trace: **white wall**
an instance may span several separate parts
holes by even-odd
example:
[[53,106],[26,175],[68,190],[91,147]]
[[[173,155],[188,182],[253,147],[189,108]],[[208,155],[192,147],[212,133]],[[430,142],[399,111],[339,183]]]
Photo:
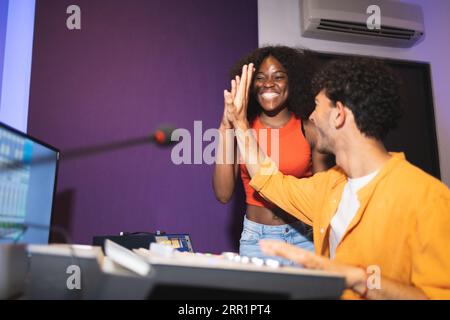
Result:
[[422,6],[425,23],[425,39],[415,46],[407,49],[344,43],[332,41],[303,38],[300,31],[300,0],[258,0],[259,45],[280,44],[291,46],[302,47],[322,52],[366,55],[399,59],[427,62],[431,63],[435,108],[435,115],[440,161],[441,176],[444,183],[450,186],[450,145],[450,23],[450,0],[430,0],[426,1],[414,0],[401,1]]
[[2,79],[2,88],[0,88],[1,99],[0,112],[0,121],[5,123],[21,131],[26,132],[27,126],[30,82],[31,76],[31,69],[35,8],[35,0],[9,0],[4,59]]

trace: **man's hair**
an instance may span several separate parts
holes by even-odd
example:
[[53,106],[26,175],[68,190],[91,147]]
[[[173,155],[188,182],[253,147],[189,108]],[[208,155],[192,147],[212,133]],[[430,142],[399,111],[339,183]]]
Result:
[[[286,107],[295,114],[296,118],[307,119],[314,109],[314,97],[311,90],[311,83],[312,77],[315,71],[316,61],[310,51],[284,46],[267,46],[256,49],[240,60],[231,68],[230,75],[233,80],[236,75],[241,75],[242,66],[245,64],[253,63],[257,71],[263,62],[267,57],[271,56],[278,60],[282,66],[286,69],[288,80],[288,98],[286,102]],[[256,99],[253,86],[254,78],[252,83],[247,115],[248,120],[251,121],[262,112],[262,108]]]
[[388,67],[382,61],[371,58],[349,58],[334,60],[328,63],[315,74],[312,85],[314,94],[316,95],[323,90],[327,97],[332,101],[334,105],[339,101],[351,110],[354,116],[356,124],[359,130],[368,137],[372,137],[380,140],[384,138],[390,130],[396,127],[402,114],[402,110],[400,100],[400,83],[398,79]]

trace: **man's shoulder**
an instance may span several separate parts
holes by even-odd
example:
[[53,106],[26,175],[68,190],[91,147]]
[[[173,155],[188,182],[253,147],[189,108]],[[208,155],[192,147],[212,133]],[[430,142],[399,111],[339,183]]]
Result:
[[317,178],[319,177],[323,179],[334,179],[342,177],[346,177],[346,175],[345,173],[339,166],[335,165],[335,166],[323,171],[320,171],[313,174],[310,178]]
[[396,166],[389,172],[387,176],[389,183],[394,185],[404,191],[412,190],[416,193],[425,192],[431,192],[437,195],[443,195],[450,198],[450,190],[443,182],[416,166],[405,159],[398,162]]
[[346,173],[339,166],[335,165],[335,166],[325,171],[315,173],[312,177],[306,179],[312,179],[318,183],[323,184],[323,186],[327,188],[334,185],[338,184],[338,183],[346,181],[347,177]]

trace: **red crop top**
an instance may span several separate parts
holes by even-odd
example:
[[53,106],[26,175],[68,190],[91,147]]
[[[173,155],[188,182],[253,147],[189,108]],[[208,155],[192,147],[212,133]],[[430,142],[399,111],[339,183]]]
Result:
[[[278,166],[280,171],[286,175],[291,175],[299,178],[304,177],[308,177],[312,175],[311,149],[309,144],[303,134],[301,127],[301,120],[292,115],[291,118],[285,126],[279,129],[279,161]],[[240,171],[246,195],[246,204],[269,208],[274,207],[274,205],[262,198],[249,184],[251,179],[244,164],[240,164]],[[259,143],[259,135],[267,131],[267,147],[261,146],[267,155],[271,156],[271,131],[276,129],[265,128],[257,116],[251,126],[256,132],[256,138]],[[261,131],[258,129],[267,129]]]

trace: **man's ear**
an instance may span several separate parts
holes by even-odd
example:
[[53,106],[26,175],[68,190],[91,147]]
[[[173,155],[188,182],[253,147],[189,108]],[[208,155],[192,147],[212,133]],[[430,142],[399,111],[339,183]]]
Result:
[[345,124],[346,116],[345,107],[343,103],[339,101],[338,100],[335,104],[335,112],[333,121],[334,121],[335,128],[340,128]]

